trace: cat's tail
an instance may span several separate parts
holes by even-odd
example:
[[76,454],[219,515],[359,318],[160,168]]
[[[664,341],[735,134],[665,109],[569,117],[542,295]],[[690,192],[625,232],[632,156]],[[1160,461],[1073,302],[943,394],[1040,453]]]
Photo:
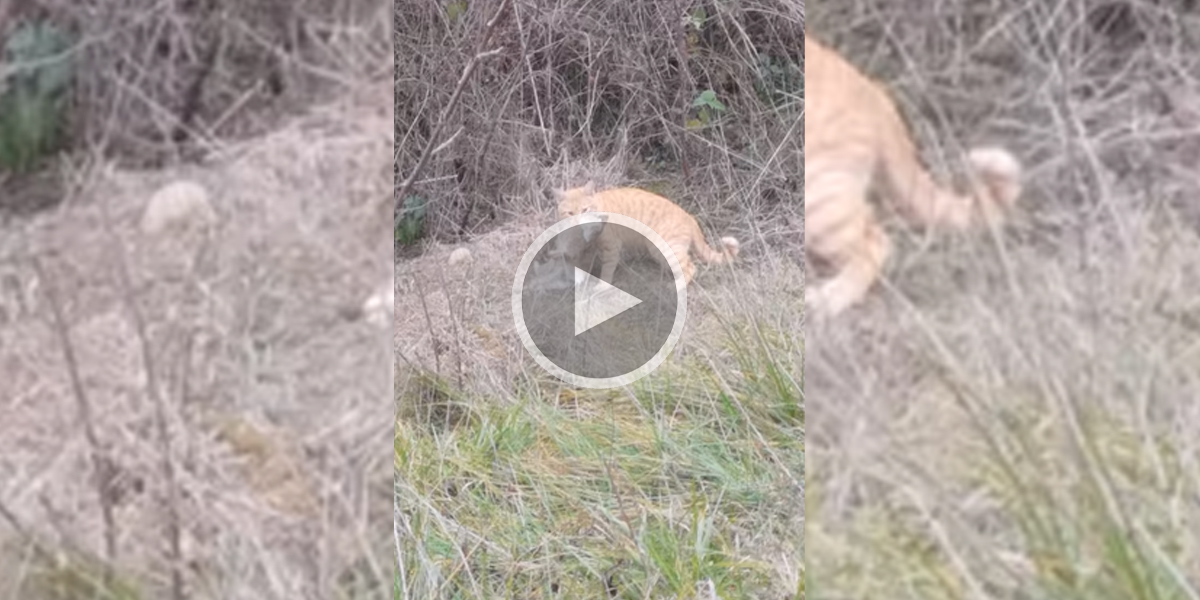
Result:
[[732,237],[724,237],[720,240],[722,248],[719,252],[708,245],[703,235],[697,227],[693,237],[692,249],[698,258],[707,263],[712,264],[725,264],[730,262],[735,259],[738,254],[740,247],[739,241]]
[[1012,154],[1001,148],[980,148],[970,151],[967,158],[971,168],[971,193],[962,194],[938,184],[919,160],[914,146],[905,131],[903,136],[892,136],[903,141],[888,144],[884,150],[883,165],[891,191],[889,195],[901,212],[913,221],[928,225],[962,228],[999,219],[1008,208],[1015,204],[1021,192],[1021,165]]

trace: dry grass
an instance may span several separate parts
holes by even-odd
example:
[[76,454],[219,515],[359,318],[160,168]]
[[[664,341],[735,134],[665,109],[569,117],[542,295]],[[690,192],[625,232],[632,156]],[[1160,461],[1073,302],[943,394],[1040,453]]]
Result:
[[1200,16],[1171,2],[1010,3],[964,0],[946,5],[861,1],[818,4],[813,30],[868,71],[893,84],[934,165],[975,143],[1002,143],[1029,166],[1024,206],[1000,235],[958,238],[906,236],[887,282],[868,303],[825,328],[807,330],[811,343],[805,374],[814,422],[809,447],[808,591],[818,598],[1197,598],[1200,548],[1190,526],[1200,515],[1192,499],[1197,495],[1200,359],[1196,342],[1200,292],[1200,180],[1195,177],[1200,137],[1200,39]]
[[[795,262],[704,274],[690,299],[683,341],[666,364],[633,386],[607,392],[570,389],[541,371],[517,340],[508,303],[514,266],[504,258],[477,259],[469,266],[445,275],[445,250],[401,265],[398,272],[396,465],[401,598],[442,597],[452,589],[472,598],[598,597],[610,588],[620,596],[687,597],[712,585],[725,598],[794,598],[799,586],[803,554],[803,405],[799,389],[801,275]],[[514,235],[506,247],[522,251],[527,242]],[[480,244],[493,243],[499,231]]]
[[[470,55],[483,50],[504,49],[482,63],[469,82],[443,136],[463,130],[428,166],[420,178],[418,194],[433,201],[428,229],[439,240],[458,240],[486,230],[511,217],[547,208],[544,192],[551,186],[564,187],[592,174],[604,183],[665,182],[675,198],[702,197],[689,207],[726,215],[713,225],[736,221],[748,212],[759,219],[792,210],[800,191],[802,125],[797,116],[803,7],[795,3],[759,0],[728,8],[701,4],[515,1],[486,48],[478,48],[477,35],[499,5],[499,0],[473,2],[465,13],[447,9],[457,3],[399,2],[396,11],[398,173],[407,174],[415,165]],[[698,116],[692,100],[709,88],[729,110],[705,125],[689,128],[686,122]],[[699,27],[684,24],[702,9],[706,11]]]
[[45,18],[73,33],[77,43],[71,55],[77,73],[75,122],[71,132],[78,148],[102,147],[126,164],[158,164],[178,156],[197,157],[231,139],[269,132],[296,111],[337,94],[336,87],[387,76],[391,66],[387,61],[390,4],[373,0],[258,0],[251,2],[162,2],[155,0],[120,0],[84,4],[67,0],[37,0],[13,3],[10,20]]
[[[348,314],[394,269],[380,209],[390,204],[393,115],[383,19],[387,6],[361,4],[324,21],[330,13],[306,13],[307,36],[320,32],[326,61],[306,62],[302,51],[276,56],[293,67],[319,68],[312,90],[241,113],[246,129],[226,130],[210,120],[240,78],[256,71],[233,58],[252,51],[256,27],[282,13],[244,14],[264,6],[246,3],[212,18],[226,29],[226,55],[203,90],[205,108],[192,124],[201,134],[179,145],[203,153],[204,162],[133,170],[119,166],[148,158],[128,149],[168,134],[174,122],[159,111],[184,82],[180,63],[149,55],[161,40],[172,53],[206,38],[184,8],[172,14],[169,3],[105,3],[104,10],[44,2],[35,8],[77,26],[83,38],[77,52],[82,64],[76,146],[40,176],[54,178],[61,202],[56,208],[0,223],[0,467],[0,596],[29,598],[381,598],[389,593],[386,456],[379,451],[391,429],[384,418],[391,360],[384,332]],[[138,230],[145,203],[161,185],[182,179],[193,180],[208,189],[219,222],[211,230],[192,225],[157,237]]]
[[[800,390],[802,309],[799,63],[803,30],[803,5],[764,0],[732,6],[706,3],[525,1],[515,1],[486,48],[476,38],[501,2],[451,3],[400,2],[397,6],[397,173],[403,182],[426,147],[445,145],[418,178],[413,192],[430,202],[426,241],[400,251],[396,274],[396,527],[398,598],[798,598],[803,556],[804,409]],[[630,387],[606,392],[570,389],[540,370],[519,342],[509,304],[515,271],[526,248],[556,218],[547,189],[581,183],[590,177],[600,185],[635,185],[669,196],[693,213],[711,235],[733,235],[742,242],[742,260],[730,267],[703,270],[689,292],[688,320],[682,342],[664,366]],[[439,138],[430,138],[470,56],[498,48],[472,75]],[[692,101],[710,88],[726,109],[703,123]],[[448,267],[448,255],[456,247],[470,248],[474,260]]]

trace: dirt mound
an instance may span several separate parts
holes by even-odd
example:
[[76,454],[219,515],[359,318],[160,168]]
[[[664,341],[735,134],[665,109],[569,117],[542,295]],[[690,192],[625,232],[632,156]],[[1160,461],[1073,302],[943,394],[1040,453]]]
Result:
[[[430,244],[421,257],[397,262],[396,361],[402,371],[428,370],[452,379],[462,388],[502,397],[513,394],[512,378],[531,369],[540,371],[520,342],[512,316],[511,297],[516,270],[525,251],[554,219],[547,214],[523,218],[458,246]],[[702,267],[688,293],[687,320],[676,357],[699,351],[720,352],[710,334],[721,328],[720,321],[733,315],[753,315],[799,337],[804,279],[799,256],[800,240],[796,234],[793,245],[796,252],[762,252],[761,239],[749,244],[751,251],[732,264]],[[471,250],[472,261],[449,265],[452,254],[463,247]]]

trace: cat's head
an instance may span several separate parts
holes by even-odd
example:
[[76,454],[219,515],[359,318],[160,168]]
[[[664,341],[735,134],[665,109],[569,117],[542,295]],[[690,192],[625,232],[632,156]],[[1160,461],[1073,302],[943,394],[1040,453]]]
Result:
[[595,183],[590,180],[582,186],[565,190],[553,189],[552,194],[558,202],[558,211],[560,219],[595,210]]
[[572,259],[576,259],[582,256],[596,238],[603,230],[608,220],[608,214],[590,211],[574,217],[570,217],[572,226],[559,233],[554,239],[555,245],[548,250],[548,256],[555,257],[566,257]]

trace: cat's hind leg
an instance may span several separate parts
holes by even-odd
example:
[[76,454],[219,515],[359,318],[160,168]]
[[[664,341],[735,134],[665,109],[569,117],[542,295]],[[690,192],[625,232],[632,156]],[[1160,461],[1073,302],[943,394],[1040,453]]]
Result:
[[835,316],[863,299],[878,279],[890,253],[890,241],[879,225],[872,221],[863,224],[861,243],[846,248],[829,260],[839,267],[834,276],[825,282],[806,291],[806,310],[815,317],[830,317]]
[[[681,271],[683,275],[685,285],[690,284],[695,274],[696,268],[689,255],[690,247],[690,241],[682,242],[669,242],[668,244],[671,250],[675,255]],[[670,270],[669,262],[656,250],[654,250],[654,255],[660,257],[660,262],[664,269]]]
[[806,309],[812,317],[825,318],[834,316],[862,300],[878,279],[891,252],[890,240],[877,221],[865,197],[871,180],[869,171],[858,169],[823,174],[812,179],[806,178],[806,201],[811,209],[806,215],[806,243],[809,251],[829,264],[833,274],[827,281],[806,290]]

